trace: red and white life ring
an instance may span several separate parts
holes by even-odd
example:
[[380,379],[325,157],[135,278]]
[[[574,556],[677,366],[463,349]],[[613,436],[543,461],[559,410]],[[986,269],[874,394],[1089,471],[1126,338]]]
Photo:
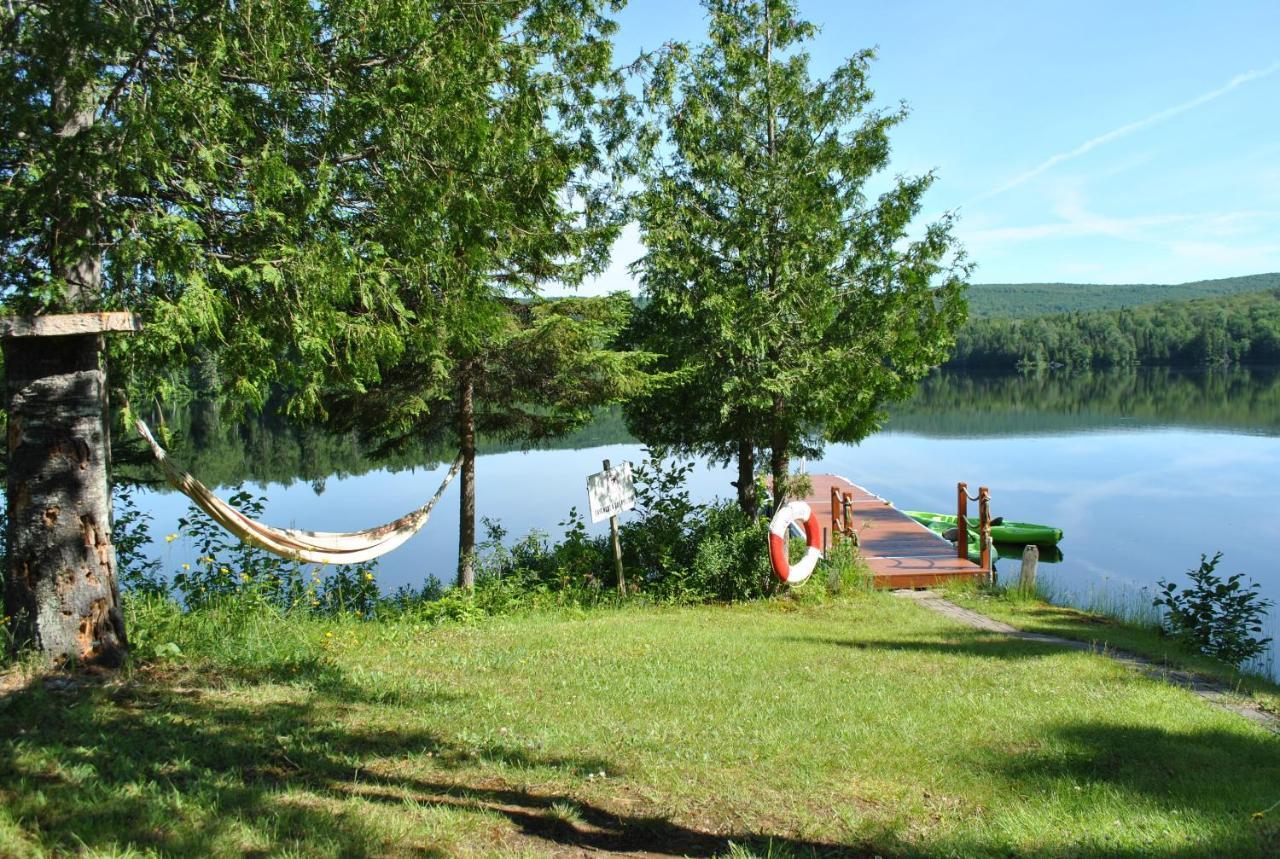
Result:
[[[806,501],[792,501],[779,509],[771,519],[769,542],[770,554],[773,570],[781,581],[793,584],[803,582],[812,574],[819,559],[823,557],[821,528],[818,516],[814,515]],[[793,568],[789,562],[786,535],[791,524],[798,520],[804,521],[808,547],[805,555]]]

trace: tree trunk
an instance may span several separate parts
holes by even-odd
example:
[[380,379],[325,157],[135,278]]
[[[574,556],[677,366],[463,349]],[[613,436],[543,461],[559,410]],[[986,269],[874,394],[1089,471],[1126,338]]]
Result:
[[738,476],[736,484],[738,502],[743,512],[748,516],[754,518],[758,513],[758,500],[755,481],[755,449],[753,443],[748,440],[739,440],[737,460],[738,468]]
[[787,502],[789,455],[788,457],[789,439],[783,427],[784,399],[781,395],[775,394],[773,400],[770,443],[771,453],[772,498],[775,511]]
[[463,460],[460,475],[461,481],[457,583],[460,588],[473,589],[475,580],[474,560],[476,539],[475,522],[475,433],[474,386],[469,365],[463,368],[460,385],[458,427],[460,450]]
[[775,511],[788,501],[786,497],[788,478],[789,458],[785,439],[775,435],[772,446],[771,453],[772,495]]
[[11,616],[16,644],[31,645],[56,660],[114,666],[120,663],[127,645],[117,588],[115,550],[110,538],[109,439],[101,334],[5,339],[4,347],[9,405],[7,503],[8,574],[4,592],[6,614]]

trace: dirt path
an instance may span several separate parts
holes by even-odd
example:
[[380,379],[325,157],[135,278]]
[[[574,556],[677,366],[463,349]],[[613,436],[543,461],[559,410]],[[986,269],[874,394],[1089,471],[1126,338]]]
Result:
[[1003,622],[962,607],[929,590],[898,590],[893,592],[895,596],[911,600],[922,606],[972,628],[1006,635],[1017,639],[1101,654],[1147,676],[1181,686],[1216,707],[1239,715],[1270,731],[1280,734],[1280,718],[1244,700],[1219,681],[1205,676],[1173,669],[1137,654],[1108,648],[1100,649],[1091,643],[1045,634],[1024,631]]

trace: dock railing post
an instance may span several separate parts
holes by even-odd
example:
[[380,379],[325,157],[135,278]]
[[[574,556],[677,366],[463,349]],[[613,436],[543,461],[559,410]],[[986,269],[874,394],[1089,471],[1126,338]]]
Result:
[[957,557],[966,560],[968,556],[967,549],[968,530],[967,513],[967,505],[968,501],[967,484],[961,481],[957,485]]
[[837,536],[843,533],[841,525],[841,500],[840,491],[834,484],[830,491],[831,515],[831,538],[833,545],[836,540]]
[[990,489],[984,486],[979,489],[979,509],[980,565],[989,577],[992,573],[991,554],[991,527],[990,504]]

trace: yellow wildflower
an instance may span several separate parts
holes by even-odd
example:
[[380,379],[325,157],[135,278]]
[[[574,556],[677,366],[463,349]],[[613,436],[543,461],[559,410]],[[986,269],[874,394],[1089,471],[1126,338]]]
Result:
[[190,568],[190,564],[188,563],[184,563],[181,565],[183,570],[189,570]]

